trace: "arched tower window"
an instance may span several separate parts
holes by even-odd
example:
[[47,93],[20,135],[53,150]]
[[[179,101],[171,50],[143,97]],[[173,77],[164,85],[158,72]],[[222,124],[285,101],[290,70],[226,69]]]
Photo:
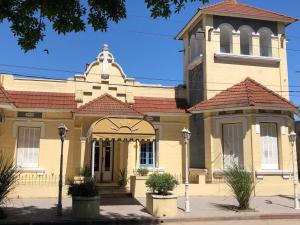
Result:
[[273,33],[272,32],[270,29],[266,28],[261,28],[258,32],[260,36],[260,55],[262,56],[271,57],[272,55],[272,42],[271,38]]
[[239,28],[240,34],[240,53],[244,55],[252,55],[252,35],[253,31],[251,27],[247,26],[243,26]]
[[232,35],[233,27],[231,25],[227,24],[223,24],[221,25],[220,26],[220,52],[223,53],[232,53]]
[[195,56],[196,40],[194,33],[192,36],[191,34],[189,46],[190,48],[190,62],[192,62],[194,60]]

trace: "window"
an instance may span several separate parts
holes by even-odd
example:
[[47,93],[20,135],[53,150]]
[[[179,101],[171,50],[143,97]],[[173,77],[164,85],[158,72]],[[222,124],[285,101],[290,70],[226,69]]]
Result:
[[[141,167],[153,167],[153,150],[154,144],[153,142],[149,142],[147,143],[143,143],[141,144],[140,157],[140,163]],[[156,150],[154,148],[154,150],[155,152]],[[155,154],[156,156],[156,153]],[[155,164],[155,161],[154,162]]]
[[39,155],[39,148],[40,140],[41,128],[33,127],[19,127],[18,129],[17,150],[17,165],[18,167],[29,168],[36,168],[38,167]]
[[192,62],[195,58],[195,54],[196,42],[195,35],[192,35],[190,38],[190,62]]
[[240,123],[234,123],[232,124],[223,124],[223,151],[224,169],[226,169],[230,167],[233,163],[243,166],[243,133],[242,124]]
[[252,29],[250,27],[246,26],[242,26],[240,29],[240,50],[241,54],[246,55],[251,55],[252,53]]
[[220,27],[220,52],[223,53],[231,53],[232,51],[232,30],[233,30],[231,26],[229,25],[224,25]]
[[262,165],[262,169],[279,169],[278,162],[278,142],[277,127],[276,123],[261,123],[260,126],[261,146]]
[[261,56],[270,57],[272,56],[272,48],[271,37],[272,33],[271,30],[270,30],[266,28],[263,28],[258,31],[260,35],[260,54]]

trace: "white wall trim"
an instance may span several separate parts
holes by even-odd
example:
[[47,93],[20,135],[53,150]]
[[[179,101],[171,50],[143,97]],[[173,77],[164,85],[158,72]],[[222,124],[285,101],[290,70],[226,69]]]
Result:
[[255,172],[257,180],[258,179],[263,179],[265,175],[266,176],[279,176],[279,175],[283,177],[283,179],[288,179],[293,175],[293,171],[289,170],[256,170]]
[[248,128],[247,125],[247,117],[245,116],[234,116],[234,118],[231,114],[230,116],[220,117],[215,118],[214,121],[214,129],[215,127],[214,133],[219,136],[221,131],[221,126],[222,124],[231,123],[242,123],[244,136],[245,136]]
[[274,115],[269,115],[271,116],[257,116],[256,119],[256,133],[259,134],[260,134],[260,123],[265,122],[277,123],[280,127],[281,135],[285,135],[286,133],[286,129],[287,123],[285,118],[274,117]]
[[40,136],[41,138],[45,137],[45,124],[42,122],[25,121],[17,121],[13,123],[12,131],[13,135],[13,137],[17,137],[18,133],[18,127],[40,127],[41,129],[41,136]]

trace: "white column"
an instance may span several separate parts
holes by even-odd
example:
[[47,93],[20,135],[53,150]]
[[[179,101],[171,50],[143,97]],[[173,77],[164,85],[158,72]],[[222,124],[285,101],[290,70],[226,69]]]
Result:
[[94,177],[94,167],[95,153],[95,140],[93,140],[92,143],[92,149],[91,164],[91,168],[92,166],[91,171],[91,175],[93,179]]
[[84,168],[84,159],[85,153],[86,143],[86,139],[88,138],[84,137],[80,137],[81,144],[80,155],[80,168]]
[[156,164],[155,155],[156,157],[155,152],[156,140],[152,142],[152,154],[153,160],[152,161],[153,165],[152,163],[153,167],[153,173],[155,170]]

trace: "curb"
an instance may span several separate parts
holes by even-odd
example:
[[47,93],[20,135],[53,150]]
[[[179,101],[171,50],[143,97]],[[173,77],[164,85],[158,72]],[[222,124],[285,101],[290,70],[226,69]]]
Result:
[[300,213],[286,213],[282,214],[268,214],[252,215],[248,215],[240,216],[242,215],[236,216],[226,216],[208,217],[204,217],[182,218],[184,217],[178,218],[160,218],[160,221],[163,222],[197,222],[203,221],[201,222],[218,221],[230,221],[249,220],[271,220],[290,219],[300,219]]
[[67,225],[93,225],[102,224],[100,225],[113,224],[138,225],[142,224],[149,225],[156,225],[160,223],[160,220],[156,218],[121,218],[103,219],[99,218],[101,219],[94,219],[84,220],[80,219],[76,220],[76,219],[55,220],[43,221],[39,220],[33,221],[28,220],[24,221],[12,221],[14,220],[7,221],[3,220],[2,222],[0,219],[0,224],[3,225],[54,225],[58,224]]

